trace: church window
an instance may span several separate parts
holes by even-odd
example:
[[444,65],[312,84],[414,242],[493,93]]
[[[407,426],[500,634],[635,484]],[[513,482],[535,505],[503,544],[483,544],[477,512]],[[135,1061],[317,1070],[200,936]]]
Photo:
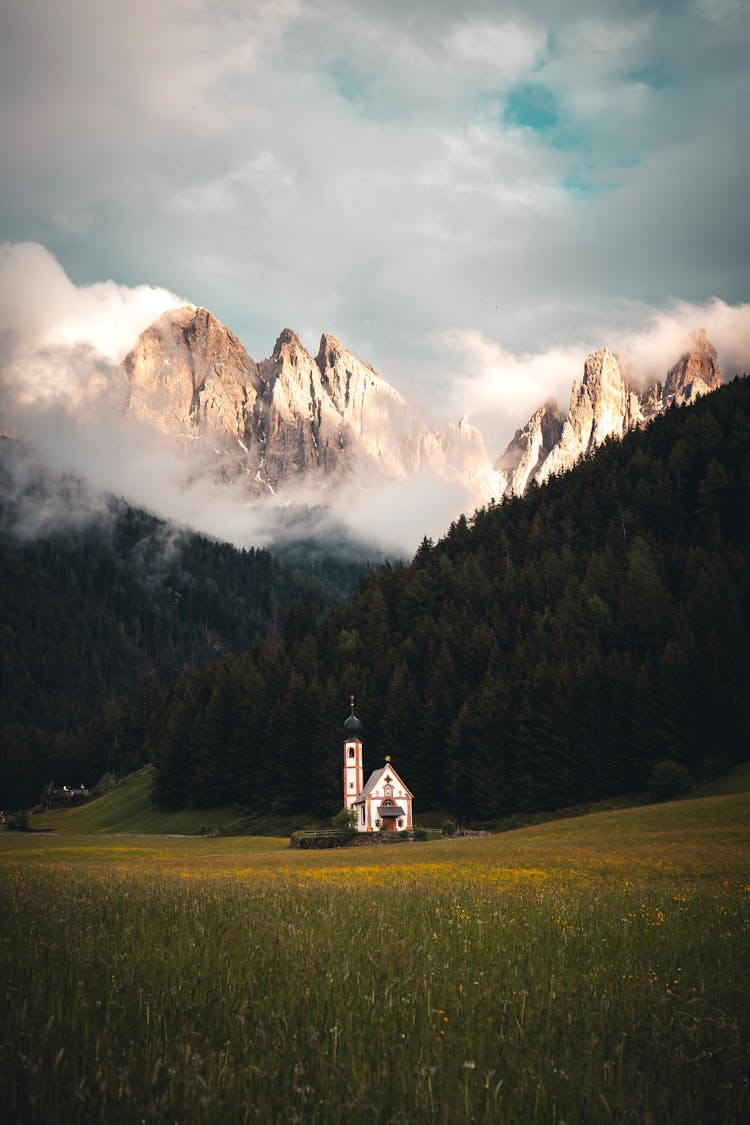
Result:
[[351,780],[349,783],[349,789],[353,789],[354,785],[354,784]]
[[350,758],[354,758],[355,754],[354,747],[350,746],[348,749],[348,757]]
[[393,800],[389,798],[384,798],[381,804],[385,807],[392,807],[393,805]]
[[389,797],[393,795],[393,786],[389,784],[385,784],[384,791],[385,795]]

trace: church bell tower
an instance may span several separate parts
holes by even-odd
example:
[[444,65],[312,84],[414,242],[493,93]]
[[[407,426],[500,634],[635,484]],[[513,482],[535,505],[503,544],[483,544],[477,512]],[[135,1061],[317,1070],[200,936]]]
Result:
[[344,767],[343,774],[344,808],[351,809],[363,788],[363,770],[361,732],[361,723],[354,713],[354,696],[350,696],[351,713],[343,724],[346,735],[344,746]]

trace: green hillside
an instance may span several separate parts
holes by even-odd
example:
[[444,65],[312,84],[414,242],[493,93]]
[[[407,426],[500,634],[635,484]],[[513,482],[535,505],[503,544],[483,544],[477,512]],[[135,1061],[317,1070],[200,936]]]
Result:
[[180,686],[161,713],[153,746],[157,800],[169,807],[225,801],[229,792],[254,812],[332,814],[341,803],[341,728],[350,691],[362,724],[366,771],[378,767],[387,753],[415,796],[415,812],[443,809],[464,823],[491,824],[509,817],[646,792],[658,762],[676,762],[694,783],[708,783],[747,758],[750,698],[750,378],[736,380],[686,408],[673,408],[621,441],[609,441],[567,474],[457,520],[438,543],[424,541],[410,566],[387,566],[364,577],[351,601],[321,617],[298,614],[282,645],[231,658]]
[[[38,831],[53,831],[64,836],[117,835],[150,835],[195,836],[203,828],[213,829],[229,825],[242,815],[237,805],[227,804],[211,809],[161,809],[151,798],[154,776],[153,766],[148,766],[96,800],[72,809],[52,809],[31,818],[31,826]],[[688,833],[713,816],[725,817],[730,808],[715,802],[704,803],[704,799],[750,793],[750,762],[745,762],[709,785],[705,785],[686,796],[695,811],[684,808],[686,800],[615,812],[599,813],[547,823],[525,831],[539,834],[540,839],[553,832],[586,835],[605,826],[607,836],[634,823],[636,832],[666,830],[682,825]],[[286,839],[287,827],[276,817],[270,828]],[[266,832],[269,827],[260,823],[255,830],[250,824],[248,830]],[[737,806],[742,810],[747,810],[747,802]]]
[[739,765],[725,775],[701,788],[698,796],[717,796],[730,795],[750,792],[750,761]]
[[151,790],[153,782],[153,769],[148,767],[124,780],[118,787],[87,804],[68,809],[54,809],[32,817],[32,827],[72,835],[127,833],[194,835],[203,827],[215,828],[235,820],[240,813],[237,807],[229,805],[207,809],[185,809],[177,811],[166,811],[155,806],[151,800]]

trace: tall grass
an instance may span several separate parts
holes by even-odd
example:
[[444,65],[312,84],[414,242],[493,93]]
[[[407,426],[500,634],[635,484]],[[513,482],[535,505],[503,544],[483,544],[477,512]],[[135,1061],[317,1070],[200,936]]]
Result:
[[429,844],[335,855],[241,850],[237,841],[137,841],[127,850],[121,842],[2,838],[0,850],[0,952],[5,998],[0,1035],[0,1101],[5,1119],[15,1122],[443,1122],[740,1122],[748,1115],[748,798],[728,797],[600,817],[476,841]]

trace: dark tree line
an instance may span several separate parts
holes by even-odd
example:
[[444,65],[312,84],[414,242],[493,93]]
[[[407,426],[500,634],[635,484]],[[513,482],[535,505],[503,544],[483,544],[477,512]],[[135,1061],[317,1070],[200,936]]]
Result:
[[152,726],[148,745],[157,766],[156,798],[169,806],[237,800],[251,810],[331,813],[340,806],[340,725],[352,690],[363,722],[366,769],[376,767],[388,752],[414,792],[418,809],[445,808],[466,820],[488,820],[513,811],[541,809],[642,789],[655,762],[670,758],[700,778],[747,757],[750,714],[750,381],[739,379],[689,408],[674,409],[545,485],[457,520],[437,544],[424,540],[412,563],[367,573],[350,602],[321,616],[304,596],[287,619],[282,644],[270,637],[239,657],[228,656],[175,686]]
[[276,634],[303,592],[318,613],[333,601],[332,586],[347,578],[346,565],[334,561],[329,575],[319,559],[315,579],[283,566],[267,550],[241,550],[183,531],[113,499],[107,509],[76,527],[30,536],[22,534],[23,506],[74,506],[79,484],[41,479],[20,504],[11,485],[13,443],[2,442],[0,466],[0,808],[14,808],[37,799],[47,781],[94,784],[105,770],[121,775],[148,760],[151,726],[161,720],[166,692],[175,681],[224,654],[245,652],[257,640]]

